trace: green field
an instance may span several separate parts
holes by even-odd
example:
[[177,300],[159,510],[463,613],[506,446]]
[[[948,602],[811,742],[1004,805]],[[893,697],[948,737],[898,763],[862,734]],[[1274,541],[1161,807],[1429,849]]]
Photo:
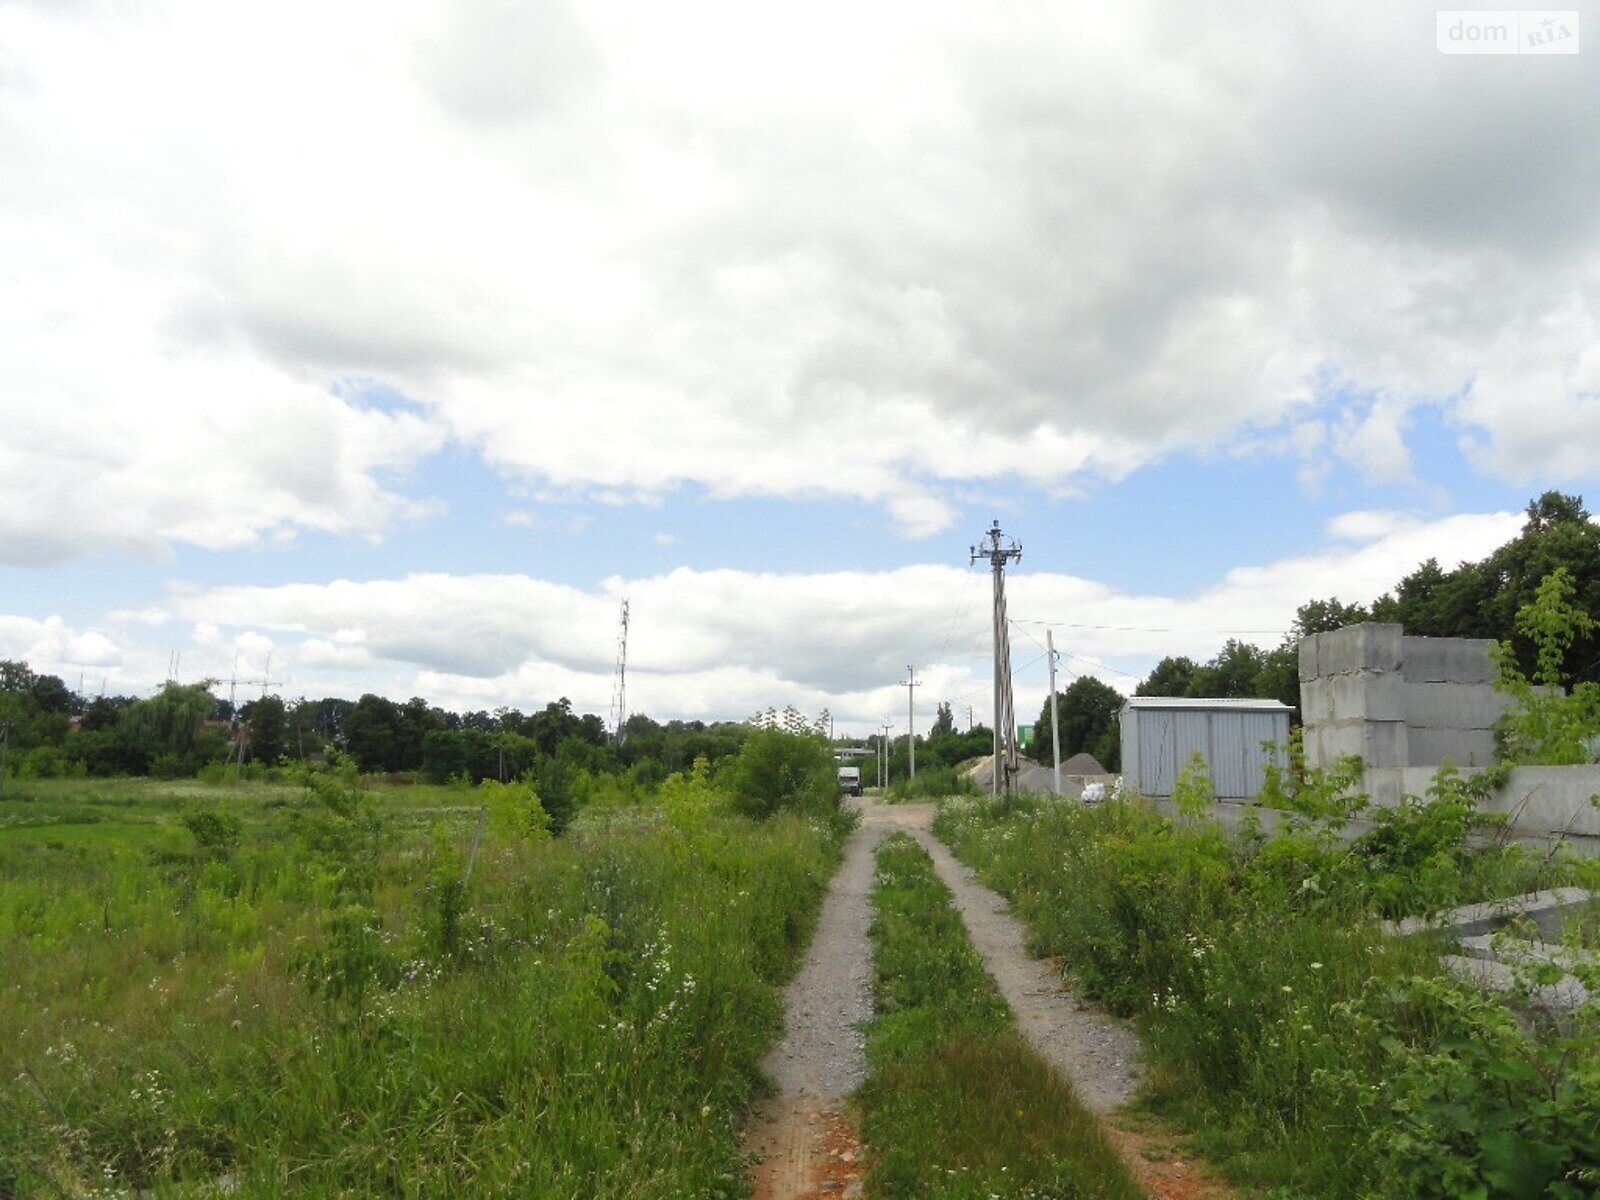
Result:
[[841,841],[837,821],[781,815],[759,823],[688,803],[583,812],[562,838],[549,838],[528,789],[359,785],[336,771],[306,784],[208,785],[144,780],[10,781],[0,804],[0,1071],[0,1196],[212,1195],[221,1184],[233,1195],[714,1197],[744,1194],[735,1133],[781,1015],[777,990],[805,939]]

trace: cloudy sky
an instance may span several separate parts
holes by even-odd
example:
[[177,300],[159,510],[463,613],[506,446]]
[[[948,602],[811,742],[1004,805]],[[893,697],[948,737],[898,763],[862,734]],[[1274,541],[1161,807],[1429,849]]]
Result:
[[967,554],[994,518],[1024,546],[1011,586],[1020,716],[1044,697],[1043,631],[1053,626],[1068,674],[1092,672],[1126,691],[1164,653],[1210,657],[1230,635],[1275,645],[1306,598],[1372,599],[1423,558],[1477,559],[1516,531],[1527,498],[1549,487],[1600,495],[1600,56],[1441,55],[1434,8],[1411,3],[1163,4],[457,0],[231,5],[192,0],[0,0],[0,651],[93,692],[143,693],[166,676],[273,677],[287,695],[420,694],[452,708],[537,707],[556,696],[608,713],[620,601],[630,599],[629,708],[659,716],[741,717],[768,705],[831,710],[847,730],[903,721],[906,664],[916,664],[923,721],[936,700],[988,710],[988,579]]

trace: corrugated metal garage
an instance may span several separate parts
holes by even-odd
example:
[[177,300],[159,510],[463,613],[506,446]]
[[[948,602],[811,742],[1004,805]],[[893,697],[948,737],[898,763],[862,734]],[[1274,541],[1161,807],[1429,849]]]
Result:
[[1179,772],[1188,764],[1193,753],[1199,752],[1207,762],[1216,799],[1255,799],[1264,783],[1264,765],[1271,760],[1286,768],[1291,708],[1276,700],[1253,699],[1134,697],[1125,702],[1120,715],[1125,784],[1148,797],[1170,797]]

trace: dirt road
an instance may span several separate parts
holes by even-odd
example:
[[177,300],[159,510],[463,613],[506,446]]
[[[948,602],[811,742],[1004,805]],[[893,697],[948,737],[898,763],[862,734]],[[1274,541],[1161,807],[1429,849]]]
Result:
[[866,1077],[863,1028],[872,1016],[870,927],[874,853],[886,830],[869,805],[848,843],[823,905],[807,958],[788,988],[785,1034],[763,1065],[778,1087],[778,1095],[760,1107],[747,1134],[745,1149],[754,1160],[755,1200],[802,1200],[813,1196],[848,1197],[860,1195],[861,1150],[844,1109],[844,1100]]
[[[754,1163],[755,1200],[795,1200],[860,1196],[863,1150],[852,1131],[844,1101],[865,1076],[862,1028],[871,1016],[870,898],[874,851],[885,836],[899,830],[914,836],[929,852],[941,879],[951,891],[975,945],[1031,1044],[1070,1081],[1088,1108],[1106,1115],[1130,1101],[1137,1086],[1139,1045],[1132,1028],[1080,1003],[1064,986],[1057,965],[1027,955],[1023,924],[1008,913],[1006,900],[977,881],[931,833],[934,805],[879,805],[868,799],[822,908],[818,928],[802,968],[790,985],[785,1036],[764,1063],[780,1092],[756,1114],[745,1143]],[[1193,1166],[1163,1148],[1170,1139],[1125,1131],[1112,1137],[1145,1189],[1157,1200],[1227,1195],[1199,1177]]]

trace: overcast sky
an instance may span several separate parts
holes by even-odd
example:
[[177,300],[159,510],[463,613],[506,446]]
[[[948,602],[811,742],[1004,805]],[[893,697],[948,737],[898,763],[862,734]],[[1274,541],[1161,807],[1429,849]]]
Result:
[[0,0],[0,651],[93,692],[144,694],[167,675],[272,678],[286,695],[420,694],[451,708],[538,707],[558,695],[605,716],[610,706],[619,603],[630,598],[629,708],[659,716],[742,717],[769,705],[831,710],[847,730],[904,722],[905,666],[917,665],[922,723],[938,699],[988,711],[988,577],[967,555],[993,518],[1024,545],[1010,582],[1020,717],[1044,698],[1043,630],[1053,625],[1068,675],[1091,671],[1125,692],[1165,653],[1210,657],[1230,635],[1273,646],[1309,597],[1369,601],[1424,558],[1477,559],[1516,532],[1526,500],[1551,486],[1600,498],[1600,56],[1449,56],[1435,46],[1435,9],[1408,2],[1184,5],[500,0],[258,5],[122,0]]

